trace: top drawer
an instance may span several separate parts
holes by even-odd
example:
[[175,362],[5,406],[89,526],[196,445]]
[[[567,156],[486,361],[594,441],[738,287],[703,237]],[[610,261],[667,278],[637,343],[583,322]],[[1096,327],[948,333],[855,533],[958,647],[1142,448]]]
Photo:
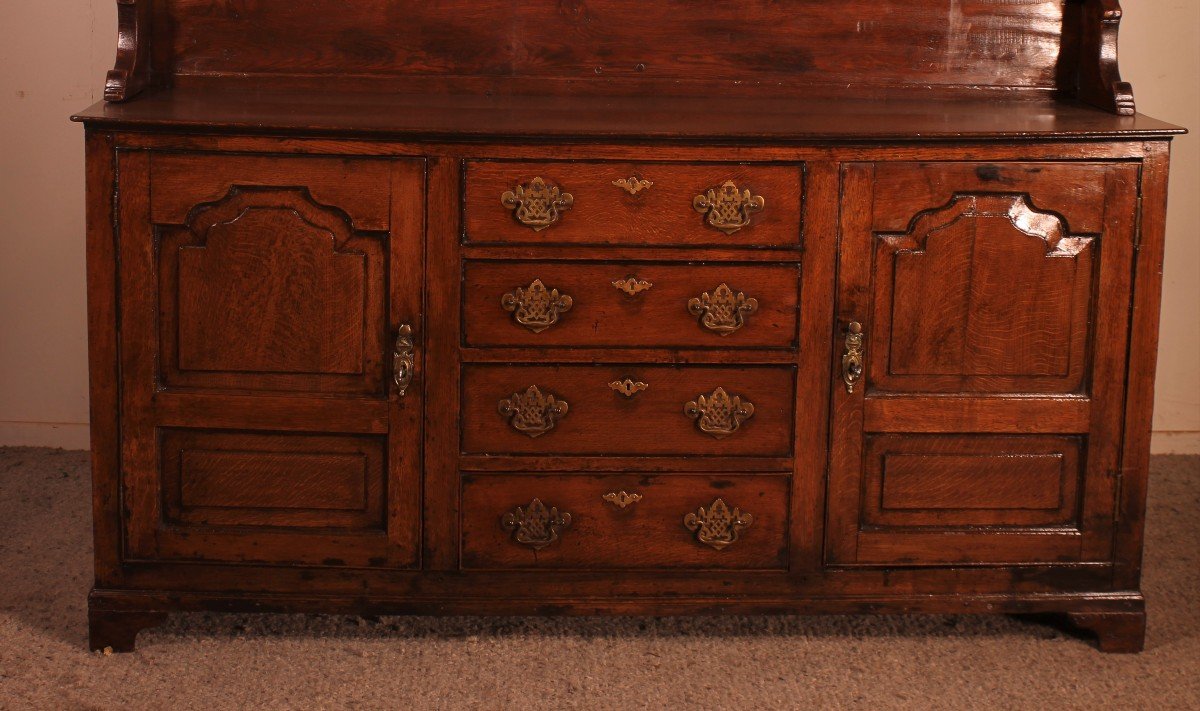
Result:
[[469,161],[465,173],[465,241],[470,244],[607,245],[798,248],[800,244],[803,164],[691,164],[599,162],[521,162]]

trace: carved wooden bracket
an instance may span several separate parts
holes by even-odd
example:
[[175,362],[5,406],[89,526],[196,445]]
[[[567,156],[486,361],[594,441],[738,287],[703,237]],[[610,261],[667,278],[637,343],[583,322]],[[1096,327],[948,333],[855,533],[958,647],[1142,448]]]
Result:
[[[1131,85],[1121,80],[1117,58],[1118,35],[1122,13],[1119,0],[1076,0],[1067,5],[1067,22],[1075,24],[1078,44],[1076,53],[1077,65],[1074,90],[1078,99],[1120,115],[1135,115],[1135,105]],[[1074,19],[1069,15],[1076,12]],[[1065,42],[1069,34],[1063,37]]]
[[118,18],[118,42],[115,67],[107,73],[104,97],[108,102],[122,102],[131,99],[148,86],[150,79],[149,42],[150,24],[150,0],[117,0]]

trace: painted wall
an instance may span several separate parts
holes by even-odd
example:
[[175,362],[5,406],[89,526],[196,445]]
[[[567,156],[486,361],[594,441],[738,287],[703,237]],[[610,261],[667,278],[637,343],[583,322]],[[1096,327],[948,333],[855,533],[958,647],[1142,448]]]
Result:
[[[8,30],[0,47],[0,343],[0,444],[87,448],[88,430],[84,269],[84,221],[82,128],[67,121],[68,115],[99,99],[106,70],[111,66],[115,42],[115,0],[0,1],[0,26]],[[1154,451],[1200,452],[1200,135],[1177,139],[1173,158],[1163,321],[1155,420]],[[1132,83],[1140,111],[1200,130],[1200,0],[1126,0],[1121,39],[1123,77]]]

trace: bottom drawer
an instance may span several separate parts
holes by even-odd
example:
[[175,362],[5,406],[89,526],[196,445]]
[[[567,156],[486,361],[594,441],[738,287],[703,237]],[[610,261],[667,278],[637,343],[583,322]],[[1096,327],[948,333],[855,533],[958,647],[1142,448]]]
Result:
[[594,475],[473,474],[463,476],[462,566],[469,569],[521,568],[605,568],[786,569],[787,562],[788,475],[644,475],[640,474]]

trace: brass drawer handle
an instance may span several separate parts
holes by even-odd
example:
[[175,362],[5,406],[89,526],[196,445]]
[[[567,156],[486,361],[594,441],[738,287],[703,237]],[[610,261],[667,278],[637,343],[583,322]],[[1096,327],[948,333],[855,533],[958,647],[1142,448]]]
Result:
[[862,332],[862,327],[859,322],[851,321],[848,325],[845,338],[845,352],[842,358],[842,376],[847,392],[852,394],[856,385],[862,377],[864,371],[863,362],[863,348],[865,336]]
[[557,507],[546,507],[538,498],[534,498],[527,507],[518,506],[511,512],[504,514],[501,519],[502,527],[512,532],[514,540],[535,550],[542,550],[557,540],[560,530],[568,527],[572,519],[571,514],[565,511],[560,514]]
[[501,299],[502,308],[513,313],[514,320],[534,333],[540,333],[556,323],[560,315],[570,310],[573,305],[573,299],[568,295],[562,294],[556,289],[547,289],[540,279],[535,279],[527,288],[518,287],[513,292],[505,293]]
[[646,382],[636,381],[628,378],[622,381],[613,381],[608,384],[611,389],[627,398],[633,397],[636,393],[647,390],[649,386]]
[[536,232],[548,228],[559,221],[561,212],[570,209],[573,205],[573,197],[570,193],[562,192],[560,187],[549,185],[540,177],[536,177],[526,185],[519,185],[513,190],[504,192],[501,197],[502,204],[514,213],[515,219],[521,224],[531,228]]
[[725,283],[721,283],[712,293],[704,292],[698,297],[690,299],[687,305],[688,311],[699,318],[703,327],[722,336],[726,336],[742,328],[745,324],[747,316],[757,311],[759,305],[757,299],[745,296],[743,292],[735,292]]
[[623,510],[629,506],[642,500],[643,496],[637,493],[630,493],[623,490],[617,492],[612,492],[604,494],[601,498],[605,501],[614,505]]
[[415,367],[414,354],[414,344],[411,324],[401,324],[398,329],[393,356],[393,380],[399,396],[403,397],[411,384]]
[[739,396],[729,396],[723,388],[717,387],[710,396],[701,395],[695,401],[687,402],[683,410],[687,416],[696,420],[699,429],[718,440],[729,436],[739,429],[742,423],[753,416],[755,409],[752,403],[743,399]]
[[623,292],[628,296],[632,297],[651,288],[654,284],[646,280],[641,280],[635,275],[630,275],[625,278],[610,282],[614,287]]
[[721,550],[739,539],[741,531],[753,524],[753,516],[748,513],[743,513],[736,506],[731,511],[722,498],[717,498],[707,509],[701,505],[695,513],[688,513],[683,520],[685,527],[694,532],[698,541],[717,550]]
[[635,175],[633,175],[628,178],[622,178],[612,181],[612,185],[616,186],[621,188],[631,195],[636,195],[640,192],[648,189],[655,184],[653,181],[642,179]]
[[709,189],[705,194],[695,196],[692,207],[698,212],[705,214],[707,224],[727,234],[731,234],[751,224],[751,215],[762,211],[765,206],[765,199],[761,196],[752,195],[750,190],[740,190],[734,181],[728,180],[718,187]]
[[515,393],[508,398],[499,401],[499,412],[508,419],[510,425],[516,430],[530,437],[535,438],[553,429],[568,411],[568,403],[550,394],[543,394],[536,385],[532,385],[523,393]]

